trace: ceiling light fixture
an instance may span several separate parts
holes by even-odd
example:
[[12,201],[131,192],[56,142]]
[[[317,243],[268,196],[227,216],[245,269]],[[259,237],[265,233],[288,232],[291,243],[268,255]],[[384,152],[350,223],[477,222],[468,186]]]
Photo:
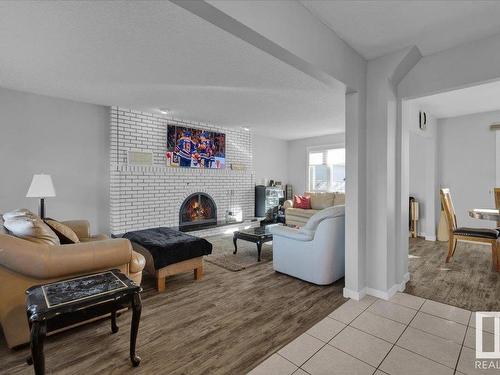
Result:
[[169,113],[169,110],[164,108],[160,108],[159,111],[160,113],[165,115]]
[[250,128],[244,127],[241,128],[246,131],[250,131]]

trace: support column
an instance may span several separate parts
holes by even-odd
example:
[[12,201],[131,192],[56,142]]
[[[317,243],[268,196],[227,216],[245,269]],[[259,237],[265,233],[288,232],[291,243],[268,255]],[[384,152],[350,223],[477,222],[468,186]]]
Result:
[[[400,159],[402,154],[407,147],[403,143],[403,138],[408,136],[401,127],[401,111],[397,96],[397,84],[417,62],[421,56],[416,48],[410,48],[369,61],[367,69],[367,79],[366,168],[367,172],[366,201],[366,293],[384,299],[388,299],[399,290],[403,289],[406,281],[403,274],[407,273],[407,264],[403,258],[409,254],[403,244],[402,230],[403,218],[407,216],[407,204],[402,201],[402,194],[408,200],[407,186],[402,186],[403,179],[401,175],[402,165],[409,161]],[[403,228],[408,228],[406,222]]]
[[365,219],[366,195],[366,127],[365,104],[364,95],[357,93],[348,93],[345,100],[346,110],[346,210],[345,280],[344,296],[358,300],[362,298],[365,294],[366,225]]

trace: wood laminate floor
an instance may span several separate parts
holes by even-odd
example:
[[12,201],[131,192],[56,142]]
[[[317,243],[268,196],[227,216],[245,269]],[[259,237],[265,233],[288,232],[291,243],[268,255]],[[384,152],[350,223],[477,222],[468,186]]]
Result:
[[440,242],[426,241],[422,239],[410,239],[409,264],[410,279],[404,292],[428,299],[473,311],[500,311],[500,273],[491,270],[491,247],[472,243],[458,242],[454,257],[449,263],[445,263],[448,242]]
[[[166,293],[158,294],[150,288],[143,294],[143,309],[138,340],[138,354],[143,358],[139,368],[132,368],[128,356],[131,313],[126,313],[117,318],[121,330],[116,334],[110,334],[110,320],[96,322],[49,337],[46,341],[45,349],[47,374],[206,374],[244,374],[262,361],[270,354],[313,326],[345,301],[342,295],[343,279],[330,286],[317,286],[274,272],[271,262],[237,272],[232,272],[205,262],[205,278],[200,281],[194,281],[191,274],[178,275],[168,279]],[[12,351],[7,348],[2,335],[0,335],[0,373],[12,375],[21,374],[33,374],[33,369],[25,363],[28,347]],[[153,286],[153,280],[145,280],[146,286]]]

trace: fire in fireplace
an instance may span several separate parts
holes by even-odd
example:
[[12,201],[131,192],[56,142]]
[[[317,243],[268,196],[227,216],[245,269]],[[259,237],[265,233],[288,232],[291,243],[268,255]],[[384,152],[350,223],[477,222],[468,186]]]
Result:
[[182,231],[189,231],[213,226],[217,224],[217,210],[215,202],[208,194],[200,192],[192,194],[186,198],[181,206],[179,213],[179,229]]

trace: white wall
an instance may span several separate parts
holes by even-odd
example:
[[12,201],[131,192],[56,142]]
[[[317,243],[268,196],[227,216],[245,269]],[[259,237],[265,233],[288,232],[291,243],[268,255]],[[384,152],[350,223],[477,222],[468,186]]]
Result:
[[294,194],[301,194],[307,190],[307,152],[308,148],[316,146],[323,146],[332,145],[345,146],[345,134],[342,133],[323,136],[289,141],[286,160],[284,163],[288,168],[288,183],[292,185],[293,187]]
[[496,182],[495,159],[496,155],[495,134],[490,129],[490,124],[500,122],[500,111],[496,111],[438,120],[438,154],[440,177],[439,182],[441,186],[450,188],[459,226],[484,227],[495,228],[495,222],[469,218],[467,210],[473,208],[489,208],[494,207],[494,198],[492,191]]
[[254,133],[252,142],[253,148],[253,168],[255,172],[255,180],[256,184],[262,184],[264,179],[280,181],[284,184],[286,184],[288,180],[287,158],[288,142],[284,140],[266,137],[255,134]]
[[52,175],[57,197],[46,199],[46,215],[58,219],[88,219],[91,223],[93,232],[108,232],[109,225],[109,109],[106,107],[75,102],[0,88],[0,185],[0,212],[23,207],[38,212],[38,199],[25,197],[33,174],[44,172]]
[[[410,151],[409,160],[410,164],[409,173],[409,196],[415,197],[419,203],[419,212],[418,235],[432,241],[436,240],[437,224],[440,209],[439,200],[438,167],[437,154],[437,119],[428,111],[415,105],[411,105],[409,120],[410,139],[409,143],[410,147]],[[419,110],[426,112],[427,116],[427,127],[425,131],[419,130]]]
[[495,131],[496,154],[495,158],[496,162],[496,186],[500,188],[500,128]]
[[416,134],[417,133],[410,133],[410,175],[409,188],[410,196],[416,198],[419,203],[419,209],[420,215],[418,225],[418,236],[425,236],[424,230],[425,226],[426,206],[426,187],[428,183],[426,173],[426,162],[425,153],[422,151],[428,148],[429,139]]

